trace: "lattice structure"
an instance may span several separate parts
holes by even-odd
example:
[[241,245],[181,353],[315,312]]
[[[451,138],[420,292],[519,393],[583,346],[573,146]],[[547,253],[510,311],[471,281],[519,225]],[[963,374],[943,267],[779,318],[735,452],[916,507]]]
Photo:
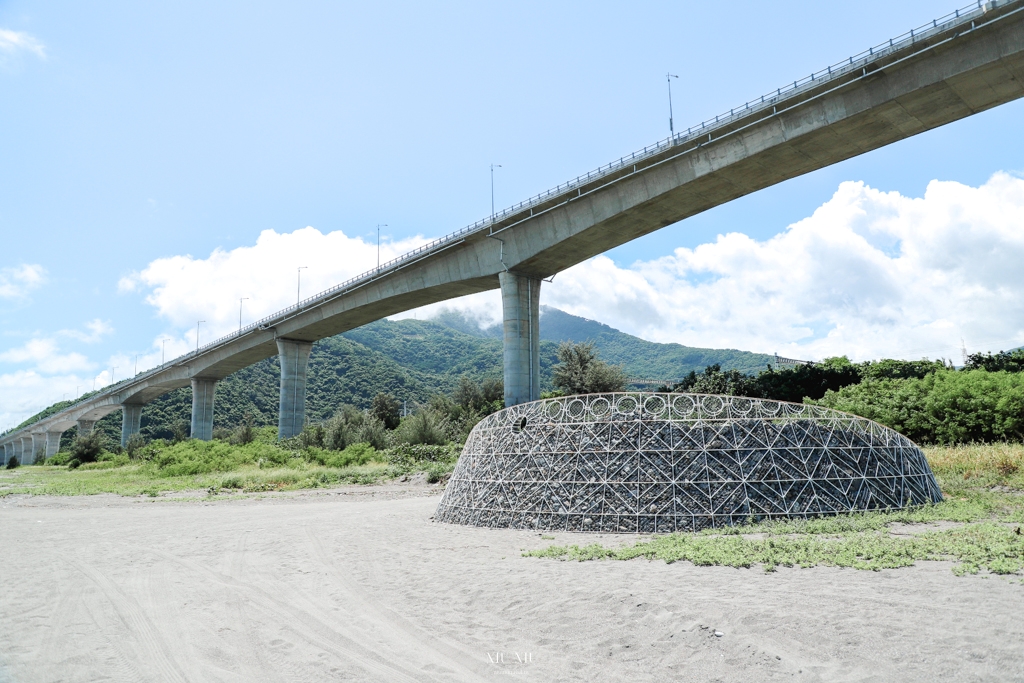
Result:
[[942,501],[942,494],[921,450],[905,437],[877,423],[821,407],[727,396],[685,394],[619,393],[563,397],[513,406],[485,418],[472,431],[435,514],[437,521],[489,527],[612,532],[663,532],[700,529],[775,518],[807,517],[862,510],[893,509]]

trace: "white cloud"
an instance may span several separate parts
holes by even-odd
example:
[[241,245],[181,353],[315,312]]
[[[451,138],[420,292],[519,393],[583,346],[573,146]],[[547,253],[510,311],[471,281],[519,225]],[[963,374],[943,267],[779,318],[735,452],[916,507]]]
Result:
[[85,324],[85,330],[74,330],[70,329],[58,331],[58,335],[69,337],[85,343],[95,343],[99,341],[104,337],[113,333],[114,329],[109,323],[99,319],[95,319]]
[[[280,234],[270,229],[261,233],[254,246],[215,251],[206,259],[197,259],[187,255],[156,259],[140,272],[133,273],[121,279],[119,289],[123,292],[147,290],[146,302],[154,306],[159,314],[177,328],[191,331],[185,334],[194,349],[196,321],[203,320],[200,332],[200,343],[205,343],[238,328],[240,299],[248,297],[242,304],[242,323],[247,324],[296,303],[299,266],[306,266],[301,272],[301,295],[304,299],[374,267],[377,262],[377,245],[357,237],[350,237],[340,230],[324,234],[310,226],[290,233]],[[427,241],[419,236],[396,242],[383,242],[379,250],[382,263],[406,252]]]
[[25,297],[29,292],[45,283],[47,272],[40,264],[23,264],[16,267],[0,269],[0,299],[19,299]]
[[[0,375],[0,431],[10,429],[47,406],[64,399],[71,400],[81,393],[85,393],[93,388],[93,377],[70,374],[45,376],[34,370],[21,370]],[[103,385],[96,383],[97,388]]]
[[20,347],[0,353],[0,362],[13,363],[33,363],[36,370],[45,374],[55,374],[87,369],[92,365],[85,356],[77,352],[61,353],[55,340],[35,338],[30,340]]
[[39,40],[28,34],[23,32],[18,32],[6,29],[0,29],[0,53],[4,53],[10,55],[20,52],[28,52],[33,54],[42,59],[46,58],[45,46]]
[[[758,241],[737,232],[719,237],[715,243],[676,249],[672,255],[623,268],[602,255],[559,274],[542,288],[542,302],[650,340],[705,347],[745,349],[807,359],[846,354],[856,359],[942,357],[959,361],[962,336],[969,352],[1010,348],[1024,343],[1024,180],[1000,172],[978,189],[954,182],[932,181],[921,199],[878,191],[858,182],[843,182],[833,197],[811,215],[768,240]],[[445,304],[490,322],[500,321],[500,298],[492,291]],[[440,305],[415,312],[422,318]]]
[[843,353],[859,359],[883,357],[957,356],[962,335],[970,350],[1006,348],[1024,343],[1024,228],[1024,181],[999,172],[978,189],[953,182],[932,181],[923,198],[908,198],[894,192],[885,193],[856,182],[843,183],[833,197],[810,216],[763,243],[736,232],[718,238],[715,243],[676,249],[673,255],[623,268],[600,256],[561,274],[541,293],[545,303],[598,320],[649,339],[697,346],[741,348],[812,359]]

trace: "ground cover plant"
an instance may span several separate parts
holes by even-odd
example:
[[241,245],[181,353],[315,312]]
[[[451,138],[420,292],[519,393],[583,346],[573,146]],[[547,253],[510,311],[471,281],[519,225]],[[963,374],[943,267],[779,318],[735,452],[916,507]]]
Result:
[[583,545],[552,545],[543,549],[523,552],[524,556],[582,561],[608,559],[625,560],[643,557],[671,562],[688,561],[695,564],[740,567],[762,566],[768,572],[780,566],[808,567],[822,565],[876,570],[909,566],[920,560],[955,560],[954,571],[959,574],[987,571],[995,574],[1022,575],[1024,569],[1024,444],[995,443],[928,448],[924,450],[946,498],[939,504],[891,512],[872,512],[807,519],[783,520],[726,528],[651,537],[627,546]]
[[[229,491],[258,492],[318,488],[348,484],[372,484],[421,472],[429,483],[442,483],[452,471],[459,452],[458,444],[431,445],[400,442],[377,449],[367,442],[345,442],[336,450],[323,445],[324,426],[315,425],[296,438],[278,443],[275,428],[255,428],[245,425],[210,441],[193,440],[137,442],[132,449],[106,448],[94,437],[80,439],[45,463],[2,472],[0,479],[0,497],[13,494],[58,495],[84,495],[102,493],[145,495],[201,490],[211,495]],[[346,434],[352,434],[351,426],[334,426]],[[344,441],[343,436],[334,435],[335,441]]]

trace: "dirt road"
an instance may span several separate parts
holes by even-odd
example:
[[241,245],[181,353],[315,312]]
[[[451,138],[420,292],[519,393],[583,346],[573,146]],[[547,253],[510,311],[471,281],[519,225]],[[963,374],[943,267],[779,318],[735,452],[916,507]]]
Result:
[[[989,681],[1024,680],[1024,585],[996,577],[955,577],[946,563],[924,563],[909,569],[876,572],[829,569],[742,570],[644,561],[575,563],[520,557],[520,550],[547,546],[539,534],[445,526],[430,521],[440,492],[431,486],[357,488],[255,499],[177,500],[101,496],[70,498],[16,497],[0,499],[0,682],[71,681],[540,681]],[[557,541],[589,542],[594,538],[555,533]]]

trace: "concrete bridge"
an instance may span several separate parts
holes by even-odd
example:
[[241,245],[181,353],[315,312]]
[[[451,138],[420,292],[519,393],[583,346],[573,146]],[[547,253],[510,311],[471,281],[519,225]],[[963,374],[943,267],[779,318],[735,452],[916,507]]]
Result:
[[194,438],[211,439],[216,383],[237,370],[277,354],[281,360],[279,432],[282,439],[299,433],[304,422],[307,363],[313,342],[399,312],[469,294],[500,288],[503,302],[505,403],[511,405],[539,398],[539,294],[543,279],[614,247],[744,195],[1019,98],[1024,94],[1024,0],[1000,0],[976,3],[777,90],[436,241],[176,359],[113,386],[26,427],[0,436],[5,461],[14,456],[25,464],[56,453],[62,432],[74,425],[84,434],[105,414],[122,410],[122,443],[139,431],[144,404],[165,393],[191,384],[193,395],[191,434]]

